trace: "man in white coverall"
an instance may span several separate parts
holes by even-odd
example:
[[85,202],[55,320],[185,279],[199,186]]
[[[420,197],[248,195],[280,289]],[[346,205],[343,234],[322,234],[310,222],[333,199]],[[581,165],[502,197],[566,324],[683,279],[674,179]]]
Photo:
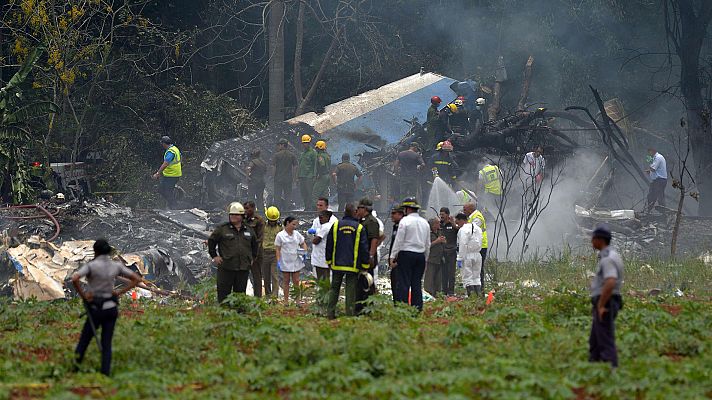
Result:
[[482,245],[483,234],[481,229],[475,223],[468,223],[468,215],[461,213],[456,216],[456,223],[459,228],[457,236],[458,247],[457,262],[458,269],[461,269],[463,284],[467,292],[468,297],[473,295],[481,296],[482,291],[481,278],[480,274],[482,265],[482,258],[480,252]]

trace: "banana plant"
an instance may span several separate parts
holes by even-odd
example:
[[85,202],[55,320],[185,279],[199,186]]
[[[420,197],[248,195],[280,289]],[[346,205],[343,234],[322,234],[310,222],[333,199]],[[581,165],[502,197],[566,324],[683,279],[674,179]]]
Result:
[[0,88],[0,172],[2,176],[0,183],[0,193],[2,197],[15,203],[29,202],[33,197],[33,190],[29,183],[31,177],[28,164],[24,152],[31,142],[32,136],[28,126],[30,120],[52,113],[59,113],[59,107],[52,102],[41,100],[27,99],[23,87],[30,73],[44,51],[40,48],[34,48],[29,54],[19,69],[4,87]]

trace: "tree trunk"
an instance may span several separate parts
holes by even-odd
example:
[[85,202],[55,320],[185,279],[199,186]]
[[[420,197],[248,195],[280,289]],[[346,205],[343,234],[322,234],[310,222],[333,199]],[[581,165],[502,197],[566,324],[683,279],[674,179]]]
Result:
[[671,245],[671,256],[674,257],[676,253],[679,230],[682,215],[682,211],[685,197],[685,189],[680,182],[680,193],[677,210],[675,218],[674,227],[672,232]]
[[304,113],[307,105],[310,103],[316,92],[316,90],[322,78],[329,61],[332,55],[338,44],[339,29],[337,30],[325,55],[323,59],[319,70],[317,74],[311,84],[309,90],[306,95],[304,99],[298,106],[295,112],[295,115],[300,115]]
[[285,7],[283,0],[276,0],[272,2],[269,13],[269,50],[270,54],[269,69],[269,123],[272,124],[284,121],[285,117],[284,108],[284,34],[283,19]]
[[529,56],[525,66],[524,73],[523,77],[522,90],[518,104],[517,109],[518,111],[522,111],[526,110],[526,103],[530,86],[532,73],[532,67],[534,60],[533,56]]
[[297,20],[295,44],[294,67],[294,71],[293,75],[296,103],[296,107],[299,107],[304,100],[301,73],[302,54],[304,29],[305,1],[300,1]]

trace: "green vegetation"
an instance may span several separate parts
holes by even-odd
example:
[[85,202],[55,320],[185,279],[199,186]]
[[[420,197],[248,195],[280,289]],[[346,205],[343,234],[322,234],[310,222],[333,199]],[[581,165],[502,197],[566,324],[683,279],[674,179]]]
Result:
[[[494,303],[487,307],[482,300],[450,302],[439,300],[427,304],[423,315],[415,315],[409,307],[395,306],[383,295],[371,299],[368,316],[330,321],[316,315],[318,308],[285,308],[242,296],[232,297],[227,308],[215,307],[213,282],[207,281],[195,289],[195,296],[206,299],[203,305],[175,300],[163,305],[155,301],[124,302],[115,340],[113,379],[96,374],[100,357],[93,342],[80,374],[71,372],[71,355],[80,330],[79,301],[44,303],[0,304],[0,397],[34,397],[73,398],[84,395],[114,398],[375,398],[702,398],[712,395],[711,308],[709,294],[701,295],[710,281],[701,264],[680,265],[679,272],[701,283],[684,297],[676,297],[667,289],[658,297],[628,295],[617,323],[621,366],[613,375],[606,365],[586,362],[590,305],[580,286],[557,279],[542,282],[538,288],[526,288],[519,284],[499,289]],[[647,289],[645,273],[629,267],[627,291]],[[547,275],[567,279],[565,262],[539,267],[552,269]],[[517,282],[529,276],[515,276],[511,267],[506,273]],[[654,271],[664,271],[663,265],[651,264]]]

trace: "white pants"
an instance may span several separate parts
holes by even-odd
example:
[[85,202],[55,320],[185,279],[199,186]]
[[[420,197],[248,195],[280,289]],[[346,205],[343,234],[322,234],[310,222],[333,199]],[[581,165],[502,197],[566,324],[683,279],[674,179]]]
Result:
[[473,259],[467,259],[463,260],[461,269],[463,284],[465,288],[469,286],[477,286],[481,285],[480,274],[481,273],[482,261],[480,254],[476,254]]

